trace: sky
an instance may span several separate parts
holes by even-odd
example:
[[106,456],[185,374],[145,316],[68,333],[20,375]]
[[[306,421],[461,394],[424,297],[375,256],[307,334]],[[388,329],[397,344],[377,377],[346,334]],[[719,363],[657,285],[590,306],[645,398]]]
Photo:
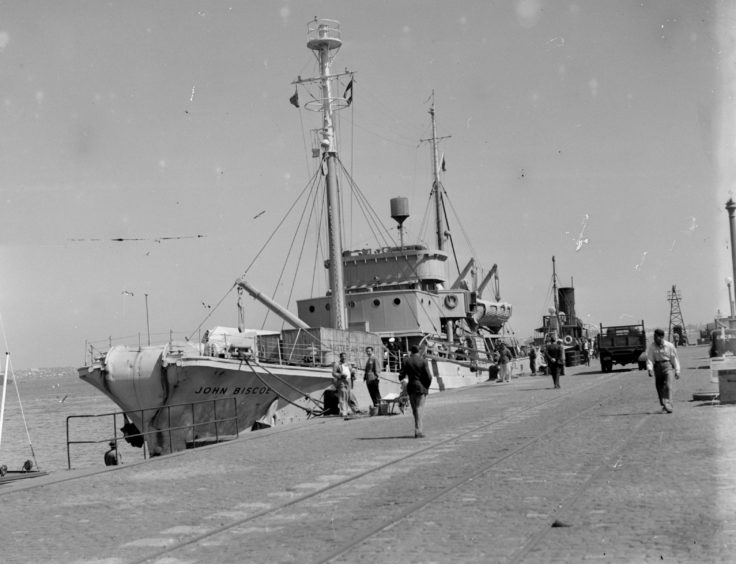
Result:
[[[258,256],[247,278],[266,293],[274,292],[291,235],[279,231],[270,242],[276,248],[258,254],[314,172],[309,131],[319,126],[319,115],[289,105],[297,77],[315,76],[314,56],[306,47],[307,23],[316,16],[340,21],[344,43],[332,69],[355,71],[353,104],[338,117],[341,157],[370,203],[390,228],[389,198],[408,196],[412,215],[405,224],[407,240],[417,239],[431,183],[428,112],[432,91],[447,169],[441,179],[460,224],[451,231],[458,248],[465,244],[485,268],[498,264],[501,298],[514,304],[510,326],[521,340],[532,334],[551,302],[552,255],[562,284],[575,286],[577,314],[585,323],[611,325],[644,320],[648,328],[668,325],[670,309],[666,294],[676,284],[686,324],[705,323],[730,310],[726,278],[733,275],[726,206],[736,179],[735,38],[736,9],[728,0],[440,1],[111,1],[50,1],[0,3],[0,315],[4,343],[16,368],[81,366],[88,343],[123,338],[166,340],[170,331],[187,335],[211,326],[237,324],[233,283]],[[348,212],[346,246],[371,246],[368,225]],[[260,327],[264,309],[246,297],[246,325]],[[303,274],[297,292],[311,289]]]

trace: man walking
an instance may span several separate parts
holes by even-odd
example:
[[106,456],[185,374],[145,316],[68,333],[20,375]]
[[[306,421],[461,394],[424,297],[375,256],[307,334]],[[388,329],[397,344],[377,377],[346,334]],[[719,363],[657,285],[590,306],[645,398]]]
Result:
[[545,358],[549,372],[552,377],[553,383],[555,389],[560,389],[559,377],[564,365],[564,352],[561,343],[553,338],[550,338],[545,350]]
[[410,355],[403,365],[399,374],[399,380],[408,379],[407,390],[414,418],[415,426],[415,438],[424,438],[422,417],[427,395],[432,381],[432,377],[426,359],[419,354],[419,348],[414,344],[410,349]]
[[654,332],[654,340],[647,348],[647,368],[649,377],[655,376],[655,384],[660,403],[664,412],[673,413],[672,398],[672,373],[673,369],[675,379],[679,379],[680,375],[680,366],[675,346],[664,339],[664,331],[658,327]]

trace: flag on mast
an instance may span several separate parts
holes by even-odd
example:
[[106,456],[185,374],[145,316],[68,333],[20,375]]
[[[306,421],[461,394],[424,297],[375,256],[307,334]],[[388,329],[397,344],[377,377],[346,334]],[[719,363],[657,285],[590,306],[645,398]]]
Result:
[[299,103],[298,94],[298,89],[295,88],[295,92],[291,98],[290,96],[289,102],[298,109],[300,107]]
[[346,101],[348,106],[352,105],[353,93],[353,80],[352,77],[346,88],[344,92],[343,97]]

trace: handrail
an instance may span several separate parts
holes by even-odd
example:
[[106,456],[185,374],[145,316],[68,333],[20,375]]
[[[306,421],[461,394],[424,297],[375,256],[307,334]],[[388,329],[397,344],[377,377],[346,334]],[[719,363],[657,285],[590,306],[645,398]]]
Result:
[[[146,408],[132,411],[120,411],[97,414],[69,415],[66,419],[66,440],[68,469],[71,470],[71,445],[78,444],[94,444],[115,442],[116,448],[119,441],[127,438],[142,437],[156,433],[168,433],[170,446],[172,442],[172,432],[187,429],[194,431],[195,427],[214,424],[215,428],[215,442],[220,442],[219,424],[231,422],[235,424],[235,437],[239,437],[237,398],[231,398],[216,398],[194,402],[187,402],[163,406]],[[98,419],[112,416],[113,428],[113,438],[98,440],[70,440],[70,419]],[[118,418],[120,415],[125,423],[127,414],[134,413],[140,413],[144,427],[139,433],[135,434],[119,436],[118,425]],[[168,426],[164,428],[158,428],[146,431],[144,415],[146,411],[160,411],[166,409]],[[191,408],[192,422],[186,425],[172,426],[171,421],[171,408]],[[197,420],[195,414],[195,405],[212,404],[213,417],[205,420]],[[217,418],[217,402],[232,402],[234,416]],[[144,460],[151,456],[147,450],[147,442],[143,443],[143,454]],[[196,441],[192,442],[196,449]]]

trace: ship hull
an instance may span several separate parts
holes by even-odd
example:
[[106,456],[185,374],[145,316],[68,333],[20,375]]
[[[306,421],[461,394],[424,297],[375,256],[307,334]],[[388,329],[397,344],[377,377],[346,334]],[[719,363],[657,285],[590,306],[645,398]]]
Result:
[[123,410],[143,436],[151,454],[163,454],[177,451],[197,444],[233,438],[241,432],[278,423],[279,411],[291,406],[303,412],[305,417],[310,409],[319,409],[322,393],[332,384],[331,370],[327,368],[260,364],[240,359],[213,358],[196,354],[196,349],[188,353],[171,354],[168,346],[137,348],[118,346],[111,348],[100,363],[78,369],[80,378],[102,391]]

